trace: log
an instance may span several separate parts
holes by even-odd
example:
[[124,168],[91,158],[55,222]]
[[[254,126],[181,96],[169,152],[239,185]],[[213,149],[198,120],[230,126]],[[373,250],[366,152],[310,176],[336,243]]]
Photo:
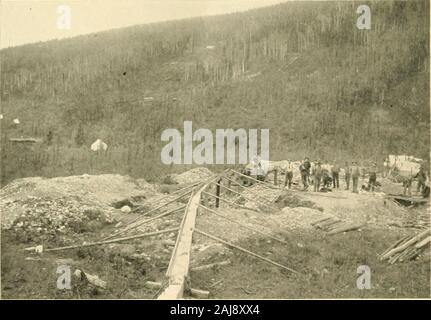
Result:
[[360,228],[364,226],[366,224],[364,223],[355,223],[357,224],[344,225],[346,226],[339,227],[332,230],[327,233],[328,235],[332,235],[337,234],[343,232],[355,230]]
[[382,253],[380,254],[380,258],[381,257],[392,249],[401,244],[405,241],[411,237],[407,236],[405,237],[404,237],[400,239],[395,242],[388,248]]
[[191,271],[201,271],[211,269],[215,267],[223,266],[228,265],[232,262],[229,260],[224,260],[226,261],[222,261],[213,263],[200,266],[194,267],[191,268]]
[[144,286],[147,288],[152,289],[160,289],[162,287],[162,283],[159,282],[147,281]]
[[412,245],[421,240],[421,239],[429,234],[430,234],[430,230],[425,230],[425,231],[413,237],[409,240],[407,241],[403,244],[391,250],[385,254],[381,257],[381,260],[384,260],[390,257],[396,253],[400,252],[404,250],[408,247]]
[[196,289],[190,288],[190,295],[195,298],[202,299],[207,299],[209,296],[210,292],[208,291]]
[[425,246],[429,243],[431,242],[431,236],[429,236],[423,240],[419,242],[415,245],[415,248],[421,248]]
[[85,280],[89,283],[97,287],[99,287],[105,289],[106,289],[107,284],[106,281],[105,281],[101,279],[96,275],[92,275],[81,270],[77,269],[74,273],[75,277],[76,277],[80,280]]

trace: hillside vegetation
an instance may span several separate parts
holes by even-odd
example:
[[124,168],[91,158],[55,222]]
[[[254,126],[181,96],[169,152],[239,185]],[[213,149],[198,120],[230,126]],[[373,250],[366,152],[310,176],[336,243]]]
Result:
[[[1,50],[1,101],[3,118],[1,122],[2,184],[21,176],[52,176],[88,173],[113,172],[152,179],[161,174],[186,168],[165,166],[160,162],[161,132],[167,128],[182,129],[184,120],[192,120],[194,128],[270,128],[270,157],[274,159],[299,158],[305,155],[330,160],[336,158],[345,160],[380,161],[387,153],[405,153],[428,158],[430,145],[429,82],[429,0],[401,2],[378,1],[366,3],[371,7],[372,30],[359,30],[356,26],[358,3],[335,2],[289,3],[241,13],[152,24]],[[9,137],[40,137],[44,141],[30,146],[8,142]],[[108,144],[108,151],[102,155],[91,152],[89,146],[98,137]],[[13,118],[19,118],[21,124],[13,125]]]

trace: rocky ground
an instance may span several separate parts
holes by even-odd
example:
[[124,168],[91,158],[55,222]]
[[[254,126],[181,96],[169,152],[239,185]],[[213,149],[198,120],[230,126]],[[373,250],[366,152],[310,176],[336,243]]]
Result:
[[[158,291],[146,286],[146,280],[163,282],[176,237],[175,232],[137,240],[100,246],[39,254],[23,251],[27,247],[42,245],[44,249],[95,241],[122,230],[134,221],[143,221],[156,215],[186,205],[188,196],[178,199],[182,189],[213,176],[212,172],[205,168],[196,168],[181,174],[168,176],[159,184],[150,184],[143,180],[118,175],[76,176],[47,179],[39,178],[18,179],[0,190],[0,208],[2,217],[2,295],[6,298],[125,298],[153,298]],[[305,268],[312,273],[318,271],[320,281],[324,281],[325,270],[337,271],[329,265],[335,261],[325,261],[328,266],[323,269],[316,265],[302,265],[306,260],[312,264],[322,263],[316,260],[310,261],[313,250],[319,250],[319,243],[324,242],[322,249],[332,256],[341,238],[347,241],[357,241],[370,247],[363,259],[370,254],[376,256],[399,237],[417,232],[424,224],[415,224],[421,219],[429,222],[429,208],[406,208],[385,197],[384,189],[400,190],[400,186],[382,179],[382,188],[373,193],[363,192],[357,194],[341,189],[325,193],[303,192],[296,186],[291,190],[254,185],[245,188],[234,185],[229,186],[235,193],[222,189],[222,197],[237,205],[220,202],[216,215],[207,210],[200,209],[196,224],[199,229],[278,261],[287,259],[286,264],[294,268]],[[225,281],[215,281],[220,277],[230,278],[225,269],[234,274],[245,272],[243,255],[212,240],[196,234],[193,241],[191,267],[222,261],[230,261],[229,266],[204,272],[192,272],[195,286],[212,291],[215,297],[242,296],[266,297],[267,293],[243,288],[238,291]],[[75,269],[94,274],[107,282],[107,289],[78,286],[69,291],[56,290],[57,266],[66,264]],[[169,215],[149,222],[124,235],[152,232],[180,226],[184,210],[179,210]],[[330,217],[346,223],[360,223],[362,227],[333,237],[312,225],[315,222]],[[413,277],[429,276],[429,253],[419,257],[415,264],[422,270]],[[311,297],[332,296],[329,288],[309,291]],[[265,263],[253,259],[254,272],[265,270]],[[295,297],[295,293],[280,290],[278,298]],[[162,211],[156,210],[145,217],[141,215],[171,201]],[[204,204],[215,210],[215,199],[206,199]],[[297,284],[292,287],[305,286],[304,280],[289,278]],[[278,275],[274,275],[264,281],[276,285]],[[415,293],[414,287],[402,292],[401,296]],[[356,243],[342,249],[348,252],[357,247]],[[340,291],[341,296],[357,296],[351,292]],[[423,296],[422,288],[415,294]],[[241,226],[231,221],[237,221],[248,227]],[[208,192],[215,193],[215,185]],[[272,235],[266,237],[257,231]],[[394,271],[392,277],[401,276]],[[328,259],[327,253],[320,259]]]

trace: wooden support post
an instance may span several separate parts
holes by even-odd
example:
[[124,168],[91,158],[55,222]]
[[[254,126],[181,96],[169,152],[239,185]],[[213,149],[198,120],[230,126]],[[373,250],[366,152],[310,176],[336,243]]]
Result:
[[[231,182],[229,179],[227,183],[228,184],[228,188],[231,189]],[[230,191],[227,192],[230,193]]]
[[216,208],[219,208],[220,191],[220,184],[221,180],[220,178],[217,182],[216,187]]

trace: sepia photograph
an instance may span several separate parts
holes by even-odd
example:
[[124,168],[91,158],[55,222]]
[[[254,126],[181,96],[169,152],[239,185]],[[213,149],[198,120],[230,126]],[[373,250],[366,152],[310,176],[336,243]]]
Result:
[[[0,128],[1,300],[171,300],[165,315],[199,318],[212,317],[265,316],[264,300],[431,300],[430,115],[430,0],[317,1],[306,0],[0,0]],[[202,299],[212,307],[198,305]]]

